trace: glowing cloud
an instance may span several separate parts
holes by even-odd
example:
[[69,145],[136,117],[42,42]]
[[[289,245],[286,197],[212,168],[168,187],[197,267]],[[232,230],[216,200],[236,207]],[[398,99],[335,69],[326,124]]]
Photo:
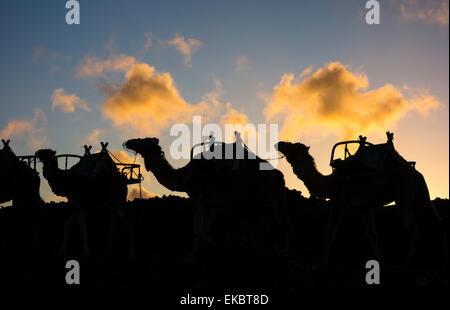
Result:
[[46,121],[46,117],[43,111],[39,109],[36,109],[33,117],[31,120],[23,119],[16,119],[9,121],[5,128],[0,131],[0,135],[3,139],[24,140],[26,141],[27,146],[33,150],[41,148],[48,143],[48,141],[45,128],[41,127],[41,123]]
[[231,107],[231,103],[227,103],[226,106],[226,112],[224,116],[222,117],[221,122],[223,124],[239,124],[244,126],[248,124],[248,119],[246,114],[238,111],[232,108]]
[[201,46],[202,45],[200,41],[196,39],[190,38],[186,41],[185,42],[184,36],[183,36],[178,33],[177,32],[174,39],[168,41],[168,44],[171,45],[175,46],[178,51],[184,56],[184,66],[187,67],[191,67],[191,60],[192,54],[196,52]]
[[83,139],[84,141],[84,143],[86,143],[89,145],[99,145],[100,143],[99,137],[102,132],[102,130],[100,129],[94,129]]
[[67,94],[64,89],[60,88],[59,89],[55,89],[52,93],[51,97],[52,101],[52,108],[54,112],[58,108],[65,113],[70,113],[75,112],[76,107],[77,107],[86,111],[90,111],[90,110],[86,103],[79,98],[76,94]]
[[130,157],[127,152],[126,152],[122,150],[114,150],[110,152],[113,154],[113,157],[112,157],[115,162],[122,163],[141,163],[140,158],[141,157],[136,157],[136,159]]
[[107,97],[102,107],[103,114],[114,122],[115,125],[121,128],[131,130],[132,134],[154,135],[158,134],[161,130],[176,122],[186,122],[192,119],[192,115],[197,112],[201,113],[206,108],[204,104],[194,105],[188,104],[180,95],[169,73],[160,73],[156,72],[155,68],[147,64],[137,64],[127,72],[125,76],[126,80],[124,84],[119,87],[112,85],[102,85],[101,90]]
[[108,58],[103,60],[93,56],[85,56],[83,60],[81,65],[77,68],[76,75],[77,78],[81,78],[97,76],[101,75],[107,72],[117,72],[115,71],[125,72],[134,66],[137,62],[136,58],[122,54],[118,55],[113,55]]
[[[352,73],[349,68],[338,62],[329,64],[313,73],[309,70],[302,73],[301,77],[296,81],[292,73],[284,74],[279,84],[275,86],[272,94],[265,97],[267,105],[264,111],[267,120],[279,120],[282,124],[280,135],[285,139],[296,139],[303,133],[309,133],[332,134],[347,138],[373,131],[385,131],[388,125],[393,125],[408,111],[415,110],[424,114],[430,109],[436,108],[439,104],[436,98],[423,91],[413,93],[412,98],[406,99],[404,94],[397,88],[391,84],[386,84],[376,90],[367,90],[369,83],[368,78],[364,73]],[[411,89],[403,88],[404,92],[411,93]]]
[[[137,186],[133,186],[129,188],[128,193],[127,200],[131,201],[138,198],[139,199],[141,198],[140,195],[139,187]],[[151,193],[143,187],[141,185],[141,189],[142,199],[147,199],[156,197],[160,197],[158,195]]]

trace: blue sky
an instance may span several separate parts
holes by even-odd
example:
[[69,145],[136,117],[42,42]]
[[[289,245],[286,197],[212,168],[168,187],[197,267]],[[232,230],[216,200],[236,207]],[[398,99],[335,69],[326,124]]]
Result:
[[[14,119],[32,120],[36,109],[41,109],[46,119],[37,121],[45,140],[42,146],[53,148],[60,153],[82,154],[81,146],[92,131],[98,129],[103,130],[100,139],[109,141],[112,150],[119,150],[124,139],[129,138],[124,127],[118,126],[101,112],[105,98],[99,90],[99,85],[104,83],[121,85],[125,80],[125,72],[117,71],[84,78],[75,77],[86,56],[103,60],[121,54],[130,56],[153,67],[159,72],[169,72],[182,99],[189,104],[196,105],[208,92],[217,91],[214,81],[220,81],[220,103],[229,102],[235,110],[246,115],[250,123],[268,122],[263,110],[269,105],[260,94],[271,95],[285,73],[293,73],[296,77],[309,66],[314,71],[324,68],[331,62],[338,62],[346,66],[350,72],[363,72],[368,78],[370,90],[379,88],[388,83],[401,89],[405,86],[427,92],[440,104],[425,115],[416,111],[406,112],[386,129],[395,131],[397,147],[402,155],[416,161],[427,179],[433,196],[448,196],[448,150],[449,60],[448,1],[427,1],[419,3],[396,0],[381,2],[381,25],[367,25],[364,21],[365,1],[88,1],[80,0],[81,25],[66,25],[65,20],[65,0],[55,1],[3,1],[0,5],[0,88],[2,112],[0,116],[0,132]],[[331,146],[343,137],[333,132],[317,137],[301,133],[297,140],[309,144],[322,172],[327,173],[331,170],[327,165]],[[67,94],[75,94],[90,107],[90,112],[80,109],[72,113],[62,113],[59,109],[52,110],[51,93],[62,87]],[[191,66],[186,68],[179,50],[167,43],[177,35],[198,40],[202,45],[191,56]],[[13,146],[17,154],[31,154],[36,150],[29,146],[26,135],[11,136]],[[432,15],[423,20],[418,13],[430,7],[436,10],[444,7],[447,2],[447,22]],[[288,186],[307,192],[284,163],[280,165],[288,181]],[[147,190],[154,193],[168,193],[146,172],[147,179],[144,184]],[[170,142],[168,135],[169,125],[156,132],[147,133],[162,138],[164,148],[168,149]],[[236,60],[243,55],[248,58],[246,70],[236,71]],[[382,135],[374,134],[368,138],[377,142],[385,141]],[[152,45],[145,50],[146,35],[151,32]],[[47,200],[53,198],[45,186],[41,192]],[[404,5],[407,15],[399,9]]]

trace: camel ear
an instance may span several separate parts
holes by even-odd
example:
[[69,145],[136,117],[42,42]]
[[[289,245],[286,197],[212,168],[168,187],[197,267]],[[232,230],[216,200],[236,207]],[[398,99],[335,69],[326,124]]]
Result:
[[310,148],[310,147],[311,146],[307,146],[306,148],[308,152]]
[[107,141],[106,143],[102,142],[101,141],[102,151],[105,151],[109,143]]

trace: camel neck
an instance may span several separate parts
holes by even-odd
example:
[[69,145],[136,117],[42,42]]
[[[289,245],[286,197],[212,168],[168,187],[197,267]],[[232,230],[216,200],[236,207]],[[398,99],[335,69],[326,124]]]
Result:
[[140,154],[143,156],[146,169],[154,174],[159,183],[168,189],[174,191],[186,192],[185,185],[186,173],[186,169],[181,168],[177,169],[174,169],[167,160],[162,152],[159,154]]
[[50,159],[44,162],[43,165],[43,173],[45,178],[48,179],[53,177],[55,172],[56,172],[59,170],[57,160],[55,157],[54,159]]
[[330,180],[331,175],[327,176],[323,175],[318,171],[314,161],[311,157],[311,160],[298,160],[293,162],[293,170],[297,177],[302,180],[310,193],[312,195],[319,198],[330,198],[330,194],[328,190],[328,184]]

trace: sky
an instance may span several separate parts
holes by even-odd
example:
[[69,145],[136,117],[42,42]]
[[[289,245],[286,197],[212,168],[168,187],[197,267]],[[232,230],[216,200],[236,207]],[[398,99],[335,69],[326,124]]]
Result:
[[[59,154],[83,154],[82,144],[92,144],[94,150],[100,150],[100,141],[108,141],[110,150],[123,161],[140,161],[121,147],[126,139],[138,137],[158,137],[169,161],[178,168],[188,161],[171,159],[169,150],[174,138],[168,134],[175,123],[191,125],[193,116],[200,115],[205,123],[278,124],[279,139],[307,144],[322,174],[332,173],[329,164],[331,148],[336,142],[365,135],[371,143],[384,143],[386,130],[395,132],[395,147],[406,159],[417,162],[416,168],[425,176],[432,197],[449,198],[449,1],[380,0],[380,24],[366,24],[366,1],[150,1],[80,0],[80,24],[66,24],[66,1],[2,1],[0,5],[0,137],[9,138],[16,155],[29,155],[41,148],[52,148]],[[276,167],[283,172],[288,187],[300,190],[306,196],[310,195],[302,182],[298,180],[285,160],[280,160]],[[152,173],[144,172],[143,188],[146,196],[172,193],[158,183]],[[41,195],[47,201],[62,199],[53,194],[42,177]],[[131,195],[137,195],[136,187],[130,187]]]

